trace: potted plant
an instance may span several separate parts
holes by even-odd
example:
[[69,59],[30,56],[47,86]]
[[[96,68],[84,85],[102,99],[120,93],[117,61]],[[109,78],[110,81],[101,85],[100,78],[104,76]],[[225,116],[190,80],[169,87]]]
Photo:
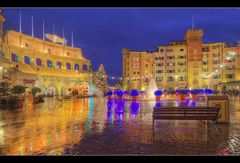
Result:
[[191,90],[191,92],[192,100],[196,100],[196,95],[198,94],[198,90],[194,89],[195,90]]
[[122,90],[118,90],[117,92],[118,100],[121,100],[123,95],[124,94]]
[[187,91],[185,90],[178,90],[178,93],[179,101],[181,101],[185,100],[185,96],[187,93]]
[[25,87],[21,85],[16,85],[12,87],[10,91],[11,91],[11,93],[15,95],[16,97],[17,95],[17,107],[22,107],[24,102],[24,97],[22,96],[25,91],[26,87]]
[[160,98],[162,94],[162,91],[158,90],[154,92],[155,98],[156,96],[156,101],[160,101]]
[[137,97],[139,94],[138,90],[134,89],[131,91],[132,100],[135,101],[137,100]]
[[33,87],[31,90],[31,92],[33,96],[33,101],[34,103],[43,102],[43,100],[41,96],[37,96],[39,95],[37,94],[41,92],[41,89],[37,87]]
[[114,93],[110,90],[106,92],[107,97],[108,95],[108,100],[111,100],[111,98],[113,94]]

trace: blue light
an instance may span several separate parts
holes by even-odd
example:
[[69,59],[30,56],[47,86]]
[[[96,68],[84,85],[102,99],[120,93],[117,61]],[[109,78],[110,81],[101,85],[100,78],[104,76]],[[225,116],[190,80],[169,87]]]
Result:
[[131,96],[138,96],[139,94],[138,90],[133,89],[131,92]]
[[205,94],[213,94],[213,90],[209,89],[205,89],[204,93],[205,91]]
[[114,93],[110,90],[109,91],[108,90],[106,94],[108,95],[106,96],[112,96],[113,94]]
[[161,96],[162,95],[162,91],[158,90],[154,92],[154,95],[157,96]]
[[122,92],[124,91],[121,90],[117,91],[117,95],[120,97],[122,97],[124,93]]

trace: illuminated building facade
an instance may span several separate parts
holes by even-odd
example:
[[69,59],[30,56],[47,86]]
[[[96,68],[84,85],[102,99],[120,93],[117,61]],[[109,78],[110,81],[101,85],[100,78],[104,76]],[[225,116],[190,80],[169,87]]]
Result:
[[81,49],[64,45],[65,44],[59,44],[34,37],[12,30],[8,30],[4,36],[2,28],[5,19],[1,13],[0,15],[0,32],[1,54],[1,79],[6,77],[10,79],[13,85],[20,84],[30,88],[37,86],[41,88],[43,92],[46,91],[50,92],[53,94],[60,94],[64,95],[69,88],[78,87],[88,86],[91,80],[91,65],[90,61],[83,57]]
[[[190,89],[197,88],[211,88],[217,90],[224,84],[230,88],[232,84],[234,88],[239,89],[240,83],[240,62],[239,58],[240,54],[240,47],[236,46],[229,46],[226,42],[208,43],[206,44],[202,43],[203,30],[199,29],[189,29],[185,34],[185,40],[171,41],[165,46],[158,46],[156,52],[136,52],[129,49],[123,49],[122,53],[123,59],[123,79],[129,81],[129,89],[142,89],[141,85],[136,85],[136,77],[140,78],[144,81],[154,78],[159,89],[167,89],[190,88]],[[136,74],[136,66],[134,58],[145,58],[142,56],[147,56],[153,65],[155,65],[145,71],[140,71]],[[144,66],[148,60],[143,59],[139,59],[138,68],[139,70],[144,69]],[[146,89],[148,83],[146,81],[145,87]],[[151,75],[147,77],[146,72]],[[142,83],[139,80],[137,83]]]

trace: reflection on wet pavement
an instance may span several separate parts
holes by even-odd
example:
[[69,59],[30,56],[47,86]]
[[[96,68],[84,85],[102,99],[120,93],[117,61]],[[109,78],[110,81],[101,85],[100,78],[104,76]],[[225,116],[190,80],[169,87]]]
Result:
[[155,134],[153,137],[152,126],[152,112],[154,106],[170,106],[185,105],[192,106],[197,105],[192,101],[187,101],[183,104],[180,104],[175,101],[161,101],[159,104],[154,101],[139,101],[135,102],[129,101],[109,101],[104,98],[94,98],[74,99],[64,100],[63,105],[60,105],[55,98],[46,98],[44,103],[33,105],[27,104],[21,109],[0,109],[0,155],[74,155],[97,154],[169,154],[194,155],[198,154],[207,155],[227,155],[229,154],[238,155],[240,147],[240,106],[239,97],[232,97],[230,105],[230,120],[232,122],[228,125],[217,125],[221,132],[220,134],[208,130],[206,124],[198,121],[156,121],[155,126]]

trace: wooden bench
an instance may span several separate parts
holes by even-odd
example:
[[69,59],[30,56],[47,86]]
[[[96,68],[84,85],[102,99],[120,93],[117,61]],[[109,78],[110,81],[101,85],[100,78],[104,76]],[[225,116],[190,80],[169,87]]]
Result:
[[[203,107],[154,107],[153,116],[153,134],[154,132],[154,124],[155,120],[194,120],[209,121],[211,122],[209,126],[209,127],[216,123],[217,121],[220,108],[218,107],[211,107],[205,106]],[[215,129],[217,130],[216,126]]]

